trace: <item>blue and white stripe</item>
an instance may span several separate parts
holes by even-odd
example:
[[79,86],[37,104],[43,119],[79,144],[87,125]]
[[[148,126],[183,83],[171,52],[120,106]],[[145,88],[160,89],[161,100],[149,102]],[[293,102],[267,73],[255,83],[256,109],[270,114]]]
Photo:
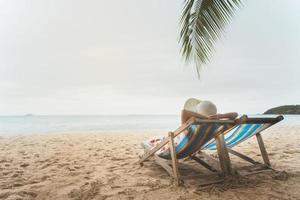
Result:
[[[225,135],[225,142],[228,148],[229,147],[230,148],[235,146],[239,144],[259,132],[266,128],[266,124],[241,124],[238,126],[230,132],[226,134]],[[215,150],[217,149],[215,140],[213,140],[212,143],[209,144],[202,149],[211,150]]]

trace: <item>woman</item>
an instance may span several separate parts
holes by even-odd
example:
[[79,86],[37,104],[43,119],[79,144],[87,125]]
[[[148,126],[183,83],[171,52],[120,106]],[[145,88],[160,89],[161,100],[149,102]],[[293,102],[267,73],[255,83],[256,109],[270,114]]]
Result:
[[[195,117],[193,118],[208,119],[233,119],[237,117],[237,113],[235,113],[217,114],[217,109],[215,105],[211,102],[209,101],[202,101],[194,98],[190,98],[185,102],[184,107],[181,114],[181,122],[182,124],[189,120],[190,118]],[[153,148],[154,147],[164,139],[164,137],[155,137],[153,138],[148,140],[142,143],[142,147],[147,151]],[[184,137],[196,129],[192,128],[188,128],[188,129],[184,131],[174,138],[174,141],[175,145],[179,144]],[[168,149],[167,145],[158,151],[157,150],[156,154],[160,154]]]
[[194,98],[190,98],[185,102],[184,107],[181,114],[181,120],[182,124],[188,120],[192,117],[199,118],[218,119],[224,119],[228,118],[229,119],[233,119],[237,117],[237,113],[233,112],[224,114],[217,114],[217,110],[216,105],[209,101],[202,101]]

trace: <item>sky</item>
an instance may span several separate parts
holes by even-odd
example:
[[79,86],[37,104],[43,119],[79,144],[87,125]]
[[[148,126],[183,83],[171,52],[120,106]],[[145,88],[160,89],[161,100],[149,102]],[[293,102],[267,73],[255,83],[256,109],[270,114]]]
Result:
[[113,1],[101,0],[82,1],[78,0],[29,0],[25,1],[11,0],[0,0],[0,115],[20,115],[30,113],[48,115],[59,114],[63,115],[84,114],[179,114],[186,99],[193,97],[214,102],[217,106],[218,112],[261,113],[272,107],[287,104],[300,104],[300,0],[255,0],[247,1],[244,7],[238,11],[232,23],[227,27],[223,38],[218,41],[211,62],[202,68],[200,80],[193,65],[188,66],[181,57],[178,44],[179,20],[184,0],[117,0]]

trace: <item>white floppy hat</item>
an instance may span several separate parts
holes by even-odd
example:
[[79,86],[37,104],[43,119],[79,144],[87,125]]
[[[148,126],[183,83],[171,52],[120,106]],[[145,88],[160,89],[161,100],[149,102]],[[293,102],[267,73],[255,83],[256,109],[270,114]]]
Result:
[[209,101],[202,101],[198,99],[194,98],[190,98],[185,102],[184,107],[184,109],[189,111],[196,112],[203,115],[208,116],[213,115],[217,113],[217,110],[216,105]]
[[216,105],[209,101],[201,101],[196,107],[196,112],[203,115],[208,116],[217,114],[217,110]]
[[184,105],[184,110],[192,111],[193,112],[197,112],[196,107],[201,101],[201,100],[194,98],[190,98],[187,100],[186,101]]

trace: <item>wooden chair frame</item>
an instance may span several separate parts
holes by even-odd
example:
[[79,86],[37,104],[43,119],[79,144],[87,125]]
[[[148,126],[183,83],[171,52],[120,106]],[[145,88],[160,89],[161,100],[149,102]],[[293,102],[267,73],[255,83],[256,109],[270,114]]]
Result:
[[243,160],[248,162],[252,164],[251,165],[244,167],[240,168],[239,173],[239,174],[243,175],[247,175],[254,174],[266,171],[274,171],[274,170],[271,166],[271,165],[268,154],[265,147],[262,137],[260,132],[259,132],[255,134],[257,140],[261,155],[263,159],[263,163],[261,163],[245,155],[230,148],[228,148],[228,152],[233,155],[238,157]]
[[[251,158],[243,154],[232,149],[227,147],[223,149],[217,146],[218,158],[219,156],[219,161],[218,161],[205,153],[201,151],[198,152],[194,155],[190,156],[191,159],[197,162],[207,169],[214,173],[218,172],[222,175],[235,175],[239,174],[244,176],[252,174],[255,174],[267,171],[274,171],[271,167],[270,161],[265,147],[260,133],[257,133],[256,136],[259,146],[263,160],[263,163],[258,162]],[[252,164],[244,167],[237,168],[233,168],[230,160],[229,153],[242,159]],[[220,143],[217,139],[217,145]],[[220,141],[224,144],[226,144],[222,142],[223,137]]]
[[[245,115],[244,115],[238,119],[232,120],[215,120],[205,119],[191,118],[186,122],[181,125],[178,129],[173,132],[169,132],[168,137],[162,141],[152,149],[147,152],[140,158],[139,163],[142,167],[144,161],[145,161],[152,156],[154,156],[156,163],[165,169],[175,181],[175,185],[179,185],[183,182],[180,176],[178,166],[178,161],[176,157],[176,154],[174,142],[174,138],[178,135],[184,131],[193,124],[214,123],[222,124],[222,125],[226,124],[230,126],[230,128],[226,130],[221,130],[217,133],[215,137],[217,148],[218,155],[219,161],[213,158],[201,151],[188,157],[200,164],[207,169],[214,173],[219,175],[220,178],[209,182],[205,182],[201,185],[206,185],[223,181],[225,176],[232,176],[239,172],[232,168],[231,162],[230,158],[229,153],[239,157],[253,164],[252,168],[259,167],[265,171],[268,170],[272,170],[268,155],[263,142],[260,132],[255,134],[258,141],[259,146],[264,162],[264,164],[259,163],[248,157],[242,154],[227,147],[225,142],[224,135],[235,127],[240,124],[247,123],[269,123],[270,125],[263,129],[265,129],[282,120],[283,118],[281,115],[276,118],[249,118]],[[170,152],[171,156],[171,160],[167,160],[159,157],[154,154],[165,145],[169,143]],[[258,169],[254,171],[257,173]],[[248,175],[249,174],[244,173],[244,175]]]

